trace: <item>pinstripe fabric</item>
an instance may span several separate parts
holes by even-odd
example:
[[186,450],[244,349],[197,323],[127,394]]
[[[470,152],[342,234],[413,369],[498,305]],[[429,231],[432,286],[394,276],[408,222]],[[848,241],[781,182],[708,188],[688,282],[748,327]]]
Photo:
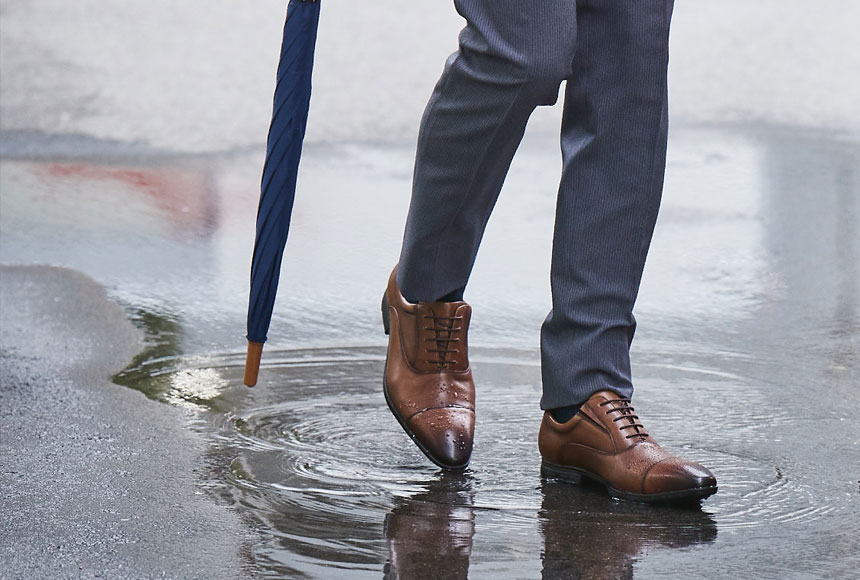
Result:
[[632,312],[661,198],[667,137],[666,80],[671,0],[455,0],[455,7],[468,23],[460,35],[459,50],[450,57],[422,119],[413,182],[413,191],[397,278],[405,297],[413,302],[463,296],[483,232],[532,111],[538,106],[554,104],[562,81],[567,80],[561,135],[563,167],[558,196],[551,276],[553,307],[541,330],[543,409],[580,403],[595,392],[609,387],[627,396],[632,394],[629,348],[636,325]]

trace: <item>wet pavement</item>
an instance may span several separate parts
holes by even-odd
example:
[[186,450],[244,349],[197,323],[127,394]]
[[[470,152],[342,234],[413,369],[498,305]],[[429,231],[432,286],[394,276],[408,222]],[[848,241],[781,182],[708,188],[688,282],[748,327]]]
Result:
[[236,512],[216,503],[205,493],[198,473],[207,467],[199,455],[206,446],[206,437],[185,427],[185,411],[147,400],[139,393],[111,383],[108,378],[141,349],[143,334],[131,324],[118,304],[108,300],[100,284],[73,270],[44,266],[0,266],[0,485],[0,577],[7,579],[52,578],[150,578],[239,577],[254,565],[243,554],[255,538]]
[[[586,577],[737,575],[841,576],[856,566],[860,515],[860,427],[857,423],[860,334],[858,314],[858,207],[860,146],[820,134],[761,127],[748,130],[687,127],[673,135],[665,200],[638,308],[640,330],[634,350],[638,408],[663,444],[711,467],[720,481],[720,492],[695,510],[654,509],[614,502],[599,491],[539,479],[536,441],[540,384],[537,331],[549,302],[546,273],[552,218],[555,159],[545,155],[544,137],[530,137],[520,152],[484,243],[467,298],[475,305],[473,365],[478,386],[478,423],[473,463],[463,476],[449,477],[428,464],[389,415],[379,388],[385,346],[378,315],[379,288],[396,254],[408,188],[410,149],[380,146],[309,147],[286,260],[284,282],[260,383],[253,391],[242,386],[242,330],[258,154],[200,156],[114,155],[3,159],[2,262],[47,262],[79,269],[103,283],[148,337],[148,346],[116,380],[157,400],[189,410],[189,427],[208,436],[206,487],[251,520],[259,538],[252,556],[262,576],[323,577],[348,571],[356,576],[426,577],[428,570],[444,570],[447,576],[569,577],[571,569]],[[362,193],[376,199],[371,212]]]
[[[202,134],[147,122],[110,130],[126,105],[72,115],[66,132],[27,122],[28,102],[5,100],[0,163],[0,264],[57,264],[83,272],[102,284],[147,337],[145,348],[114,381],[184,411],[185,428],[206,439],[199,485],[214,498],[233,507],[258,537],[243,555],[262,577],[455,578],[850,577],[860,564],[860,148],[856,114],[830,93],[831,106],[795,108],[780,100],[771,110],[749,99],[755,113],[722,114],[727,101],[703,101],[701,117],[684,97],[695,93],[683,82],[672,98],[682,102],[671,136],[665,196],[637,308],[639,328],[633,351],[637,409],[662,444],[713,469],[721,490],[696,509],[655,508],[614,501],[599,490],[540,480],[537,444],[540,380],[537,331],[549,307],[549,254],[560,157],[550,126],[557,109],[542,110],[518,154],[485,238],[466,297],[473,305],[472,358],[478,389],[478,420],[473,463],[463,475],[447,475],[429,464],[388,413],[380,387],[385,342],[377,312],[382,288],[397,255],[408,199],[413,149],[394,125],[412,126],[414,98],[392,113],[390,140],[367,114],[341,125],[326,119],[306,147],[279,298],[258,388],[241,386],[248,273],[262,154],[259,137],[246,141],[263,114],[240,110],[237,130],[198,145]],[[420,3],[445,29],[449,18]],[[349,105],[325,96],[320,101],[335,110]],[[674,41],[691,47],[689,28]],[[213,20],[227,9],[215,1]],[[722,74],[744,68],[728,62]],[[362,140],[367,125],[379,131]],[[60,77],[77,91],[82,84]]]

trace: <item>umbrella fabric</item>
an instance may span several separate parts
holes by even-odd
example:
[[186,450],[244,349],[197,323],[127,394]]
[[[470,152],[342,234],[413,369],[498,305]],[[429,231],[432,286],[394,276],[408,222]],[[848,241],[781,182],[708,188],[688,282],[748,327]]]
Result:
[[272,121],[270,126],[257,219],[256,238],[251,269],[251,286],[247,325],[247,339],[261,343],[266,341],[277,289],[282,258],[288,233],[295,192],[298,168],[309,108],[314,50],[316,39],[320,5],[318,1],[290,0],[288,8],[274,100]]
[[[247,323],[247,337],[250,343],[258,343],[258,347],[266,341],[278,284],[283,253],[288,234],[295,193],[298,168],[306,126],[311,92],[311,79],[320,8],[319,0],[289,0],[273,105],[273,114],[267,142],[267,153],[263,171],[260,200],[257,217],[256,238],[251,268],[250,293]],[[252,380],[256,383],[256,370]],[[251,361],[250,355],[245,372]]]

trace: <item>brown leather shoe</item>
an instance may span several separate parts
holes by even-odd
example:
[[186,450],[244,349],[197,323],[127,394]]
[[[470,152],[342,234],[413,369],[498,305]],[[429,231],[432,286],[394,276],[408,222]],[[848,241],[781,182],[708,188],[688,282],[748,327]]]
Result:
[[454,469],[463,468],[468,464],[473,446],[475,389],[468,360],[467,333],[471,312],[470,306],[464,302],[421,302],[413,304],[406,301],[396,285],[396,267],[391,275],[382,303],[383,324],[389,339],[383,382],[385,398],[394,416],[423,453],[439,467]]
[[543,459],[541,470],[543,476],[578,483],[584,478],[600,483],[614,496],[625,499],[649,502],[684,501],[703,499],[717,492],[717,484],[714,475],[701,465],[678,458],[661,448],[646,431],[628,400],[611,391],[601,391],[589,398],[571,420],[563,424],[556,422],[548,411],[544,415],[539,436],[539,447]]

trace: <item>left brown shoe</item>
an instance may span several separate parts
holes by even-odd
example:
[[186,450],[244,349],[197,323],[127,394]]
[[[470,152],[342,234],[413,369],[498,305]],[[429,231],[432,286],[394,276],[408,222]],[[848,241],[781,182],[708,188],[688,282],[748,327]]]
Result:
[[649,502],[689,501],[702,499],[717,492],[717,483],[713,474],[701,465],[681,459],[664,450],[645,430],[629,401],[611,391],[601,391],[589,398],[571,420],[563,424],[555,421],[548,411],[544,415],[539,436],[539,447],[543,459],[541,470],[543,476],[578,483],[584,478],[594,481],[605,486],[611,495],[625,499]]
[[473,446],[475,418],[475,389],[468,358],[467,334],[472,308],[464,302],[430,302],[408,303],[396,284],[396,268],[391,274],[382,303],[382,314],[385,333],[390,336],[383,378],[383,391],[389,408],[404,430],[427,457],[441,468],[464,469],[469,462]]

